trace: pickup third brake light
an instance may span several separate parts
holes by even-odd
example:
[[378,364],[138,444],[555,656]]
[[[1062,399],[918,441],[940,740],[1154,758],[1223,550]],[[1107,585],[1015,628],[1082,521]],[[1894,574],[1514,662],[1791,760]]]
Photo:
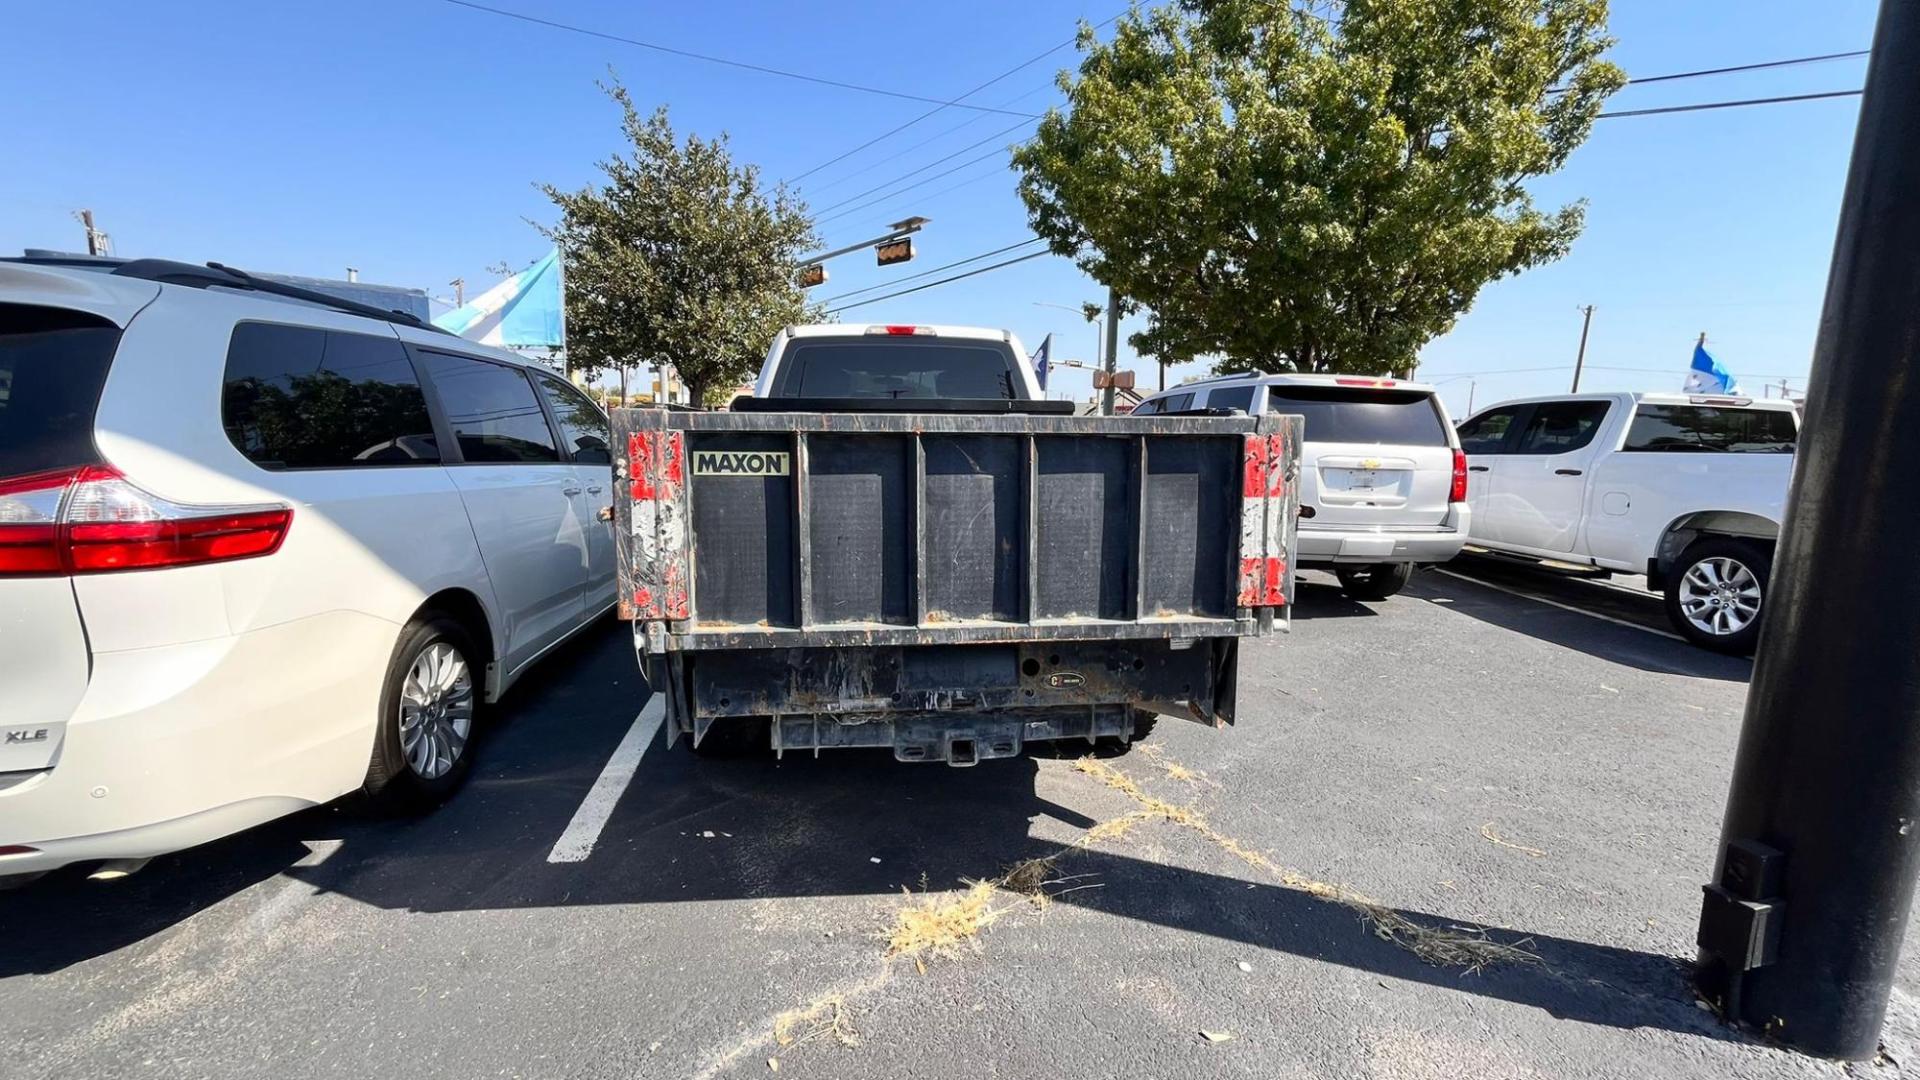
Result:
[[167,501],[135,487],[110,466],[92,465],[39,473],[0,481],[0,577],[65,575],[180,566],[264,556],[278,550],[288,531],[293,511],[282,503],[233,506],[193,506]]

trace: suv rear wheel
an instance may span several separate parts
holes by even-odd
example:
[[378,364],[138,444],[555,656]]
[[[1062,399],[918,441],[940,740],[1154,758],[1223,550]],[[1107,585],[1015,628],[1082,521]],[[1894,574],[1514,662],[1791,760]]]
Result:
[[473,660],[479,656],[464,626],[448,616],[430,613],[414,620],[402,631],[383,686],[375,746],[363,790],[383,810],[402,813],[429,809],[448,798],[463,782],[470,767],[470,751],[479,699],[479,671]]
[[1665,582],[1665,604],[1670,621],[1694,644],[1716,651],[1737,655],[1751,655],[1757,644],[1764,598],[1771,572],[1771,555],[1762,545],[1736,537],[1708,536],[1694,542],[1683,553]]
[[1372,601],[1384,600],[1400,592],[1410,580],[1413,570],[1412,563],[1381,563],[1361,565],[1336,565],[1335,572],[1345,592],[1354,599]]

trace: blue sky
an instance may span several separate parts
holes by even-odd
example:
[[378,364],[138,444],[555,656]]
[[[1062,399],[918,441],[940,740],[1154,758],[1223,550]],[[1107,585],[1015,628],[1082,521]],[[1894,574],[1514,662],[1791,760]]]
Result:
[[[617,115],[593,84],[613,66],[643,106],[666,103],[681,130],[731,133],[736,156],[775,178],[793,176],[927,110],[926,105],[759,75],[500,18],[433,0],[162,4],[76,0],[54,4],[8,4],[9,61],[0,67],[0,249],[83,246],[73,209],[91,206],[119,252],[331,277],[357,265],[364,280],[421,287],[440,297],[458,275],[475,291],[491,282],[490,263],[530,264],[547,246],[525,219],[552,219],[535,180],[579,186],[618,144]],[[1583,389],[1677,389],[1698,332],[1753,392],[1764,376],[1804,387],[1857,107],[1852,99],[1604,121],[1564,172],[1533,185],[1542,205],[1588,198],[1588,229],[1565,261],[1489,286],[1455,330],[1424,350],[1420,377],[1439,382],[1455,415],[1506,396],[1566,389],[1584,304],[1596,306]],[[931,96],[955,96],[1121,9],[1062,0],[988,0],[936,5],[827,0],[792,6],[740,0],[640,5],[598,0],[488,0],[498,6],[669,45]],[[1876,5],[1860,0],[1813,5],[1781,0],[1616,0],[1614,60],[1637,76],[1865,48]],[[931,217],[915,263],[882,271],[858,256],[834,261],[826,298],[1025,239],[1025,215],[1001,158],[982,162],[821,226],[828,244],[856,242],[909,213]],[[1035,301],[1075,306],[1101,292],[1066,261],[1049,257],[843,314],[844,319],[1008,325],[1032,346],[1051,330],[1061,357],[1092,359],[1095,331],[1077,316]],[[801,182],[801,192],[821,208],[999,132],[1018,118],[948,110]],[[1864,60],[1627,88],[1611,104],[1622,109],[1859,87]],[[969,100],[1031,112],[1057,100],[1050,73],[1074,60],[1066,48]],[[915,177],[936,174],[1000,144],[991,141]],[[1086,373],[1066,371],[1055,385],[1085,395]]]

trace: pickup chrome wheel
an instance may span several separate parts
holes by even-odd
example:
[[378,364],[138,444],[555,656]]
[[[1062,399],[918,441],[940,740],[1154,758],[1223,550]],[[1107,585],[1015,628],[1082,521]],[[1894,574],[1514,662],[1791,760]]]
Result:
[[463,781],[469,768],[480,702],[477,674],[483,654],[474,647],[471,636],[461,622],[440,613],[426,613],[409,623],[400,634],[384,680],[373,749],[363,791],[383,810],[408,813],[430,808],[450,796]]
[[474,697],[471,673],[465,657],[448,641],[433,641],[417,654],[401,687],[398,715],[402,753],[410,769],[425,780],[435,780],[447,774],[464,752],[471,731]]
[[1757,642],[1771,565],[1770,551],[1758,543],[1740,538],[1708,536],[1690,545],[1675,564],[1666,586],[1666,604],[1670,621],[1693,643],[1717,651],[1740,655],[1751,654]]
[[1680,604],[1685,617],[1697,628],[1714,636],[1738,633],[1758,618],[1761,598],[1760,584],[1750,568],[1733,558],[1721,556],[1703,559],[1687,569],[1680,583]]

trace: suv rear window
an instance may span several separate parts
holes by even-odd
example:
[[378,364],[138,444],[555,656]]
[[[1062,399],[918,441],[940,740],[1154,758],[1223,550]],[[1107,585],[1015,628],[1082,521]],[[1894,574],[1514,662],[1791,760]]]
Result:
[[788,346],[772,396],[826,398],[939,398],[1015,400],[1018,396],[1014,352],[1008,345],[982,341],[947,341],[925,336],[876,336],[798,339]]
[[223,423],[232,443],[254,463],[270,470],[410,465],[439,462],[440,455],[422,391],[402,344],[395,338],[248,321],[236,326],[230,339],[223,395]]
[[1622,451],[1650,452],[1793,453],[1798,431],[1791,413],[1784,411],[1717,407],[1643,404],[1637,410]]
[[9,477],[97,462],[92,428],[100,393],[122,332],[112,324],[91,315],[60,308],[0,303],[0,477]]
[[1302,415],[1305,419],[1304,439],[1315,442],[1440,446],[1449,445],[1446,431],[1429,392],[1335,387],[1270,385],[1267,410],[1276,413]]

